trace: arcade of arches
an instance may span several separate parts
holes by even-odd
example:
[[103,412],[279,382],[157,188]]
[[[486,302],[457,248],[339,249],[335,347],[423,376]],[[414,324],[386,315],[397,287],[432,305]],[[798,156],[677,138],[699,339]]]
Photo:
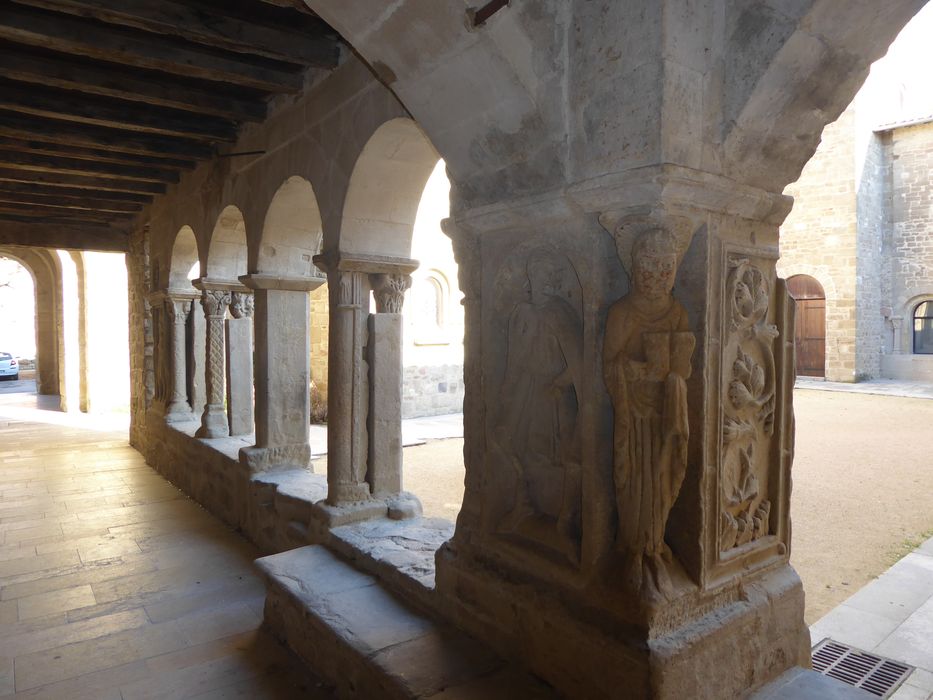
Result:
[[[513,0],[486,17],[461,2],[303,0],[343,43],[336,66],[308,70],[300,93],[273,97],[265,120],[241,126],[221,157],[207,157],[134,214],[125,241],[130,297],[131,443],[169,480],[271,555],[259,562],[269,582],[265,622],[346,697],[445,697],[444,687],[498,684],[513,697],[743,698],[811,660],[801,582],[789,564],[794,362],[794,304],[776,270],[779,227],[793,205],[782,193],[815,151],[822,129],[845,109],[875,61],[925,0],[853,0],[656,2]],[[465,497],[456,524],[420,518],[420,503],[403,489],[401,305],[419,262],[411,258],[412,231],[422,191],[439,158],[448,165],[451,216],[443,223],[457,256],[465,317],[464,374]],[[326,473],[315,471],[309,447],[311,357],[310,304],[326,282],[329,315],[327,346],[328,455]],[[798,674],[780,697],[806,697]],[[465,634],[483,648],[459,653]],[[403,607],[418,624],[396,623]]]

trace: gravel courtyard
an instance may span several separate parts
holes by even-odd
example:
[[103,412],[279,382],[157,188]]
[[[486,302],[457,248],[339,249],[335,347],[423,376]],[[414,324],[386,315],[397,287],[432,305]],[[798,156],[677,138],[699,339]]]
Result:
[[[811,624],[933,533],[933,400],[797,389],[794,396],[797,419],[797,434],[792,503],[793,536],[791,560],[803,580],[807,596],[806,619]],[[420,495],[427,515],[455,519],[463,496],[462,439],[447,439],[405,449],[405,488]]]

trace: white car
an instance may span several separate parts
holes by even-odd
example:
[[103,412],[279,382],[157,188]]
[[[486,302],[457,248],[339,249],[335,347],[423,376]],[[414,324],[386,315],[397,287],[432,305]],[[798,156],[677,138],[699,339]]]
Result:
[[0,378],[11,378],[14,380],[19,380],[19,365],[16,359],[11,354],[4,352],[0,352]]

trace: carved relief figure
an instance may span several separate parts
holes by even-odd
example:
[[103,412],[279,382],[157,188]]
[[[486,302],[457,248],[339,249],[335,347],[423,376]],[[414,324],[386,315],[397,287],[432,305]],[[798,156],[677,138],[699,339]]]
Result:
[[[688,421],[686,381],[689,377],[696,336],[690,331],[686,310],[672,295],[678,260],[678,244],[672,233],[656,227],[640,234],[631,249],[631,292],[610,307],[604,343],[603,360],[604,379],[614,407],[613,470],[618,518],[617,544],[623,555],[628,587],[650,599],[668,595],[672,588],[667,566],[674,558],[663,538],[668,517],[684,478],[687,462]],[[624,236],[616,236],[622,261],[627,259]]]
[[526,299],[516,304],[509,317],[507,365],[501,392],[502,404],[496,433],[500,445],[516,471],[517,492],[515,501],[501,528],[546,541],[549,535],[539,529],[541,519],[554,524],[559,534],[573,540],[578,540],[580,487],[580,452],[577,417],[581,377],[582,329],[578,314],[561,292],[561,280],[566,271],[562,263],[545,253],[532,254],[526,265]]

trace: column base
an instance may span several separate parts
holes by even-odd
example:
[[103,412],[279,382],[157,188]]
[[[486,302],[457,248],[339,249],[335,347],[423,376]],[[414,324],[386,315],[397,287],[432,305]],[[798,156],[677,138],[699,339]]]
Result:
[[185,422],[195,420],[196,418],[189,404],[183,401],[173,401],[165,410],[164,415],[165,421],[171,423]]
[[369,499],[335,505],[323,501],[313,504],[312,509],[313,517],[328,528],[379,518],[385,518],[388,514],[388,508],[385,501],[369,498]]
[[239,452],[239,462],[252,473],[258,473],[296,469],[303,469],[313,472],[310,445],[306,442],[293,444],[261,447],[253,446],[241,448]]
[[446,616],[469,633],[495,647],[501,654],[519,660],[568,697],[604,698],[625,697],[671,700],[687,697],[702,700],[742,697],[795,666],[810,666],[810,637],[803,615],[805,598],[797,572],[785,564],[754,580],[731,582],[716,591],[704,594],[697,589],[671,604],[679,624],[649,625],[625,624],[599,607],[598,596],[588,596],[575,605],[572,595],[560,595],[559,586],[538,585],[526,578],[509,579],[478,560],[458,558],[448,543],[437,552],[437,602]]
[[215,407],[208,407],[202,415],[201,420],[201,426],[194,435],[198,438],[216,438],[229,437],[229,426],[227,416],[222,407],[219,406]]

